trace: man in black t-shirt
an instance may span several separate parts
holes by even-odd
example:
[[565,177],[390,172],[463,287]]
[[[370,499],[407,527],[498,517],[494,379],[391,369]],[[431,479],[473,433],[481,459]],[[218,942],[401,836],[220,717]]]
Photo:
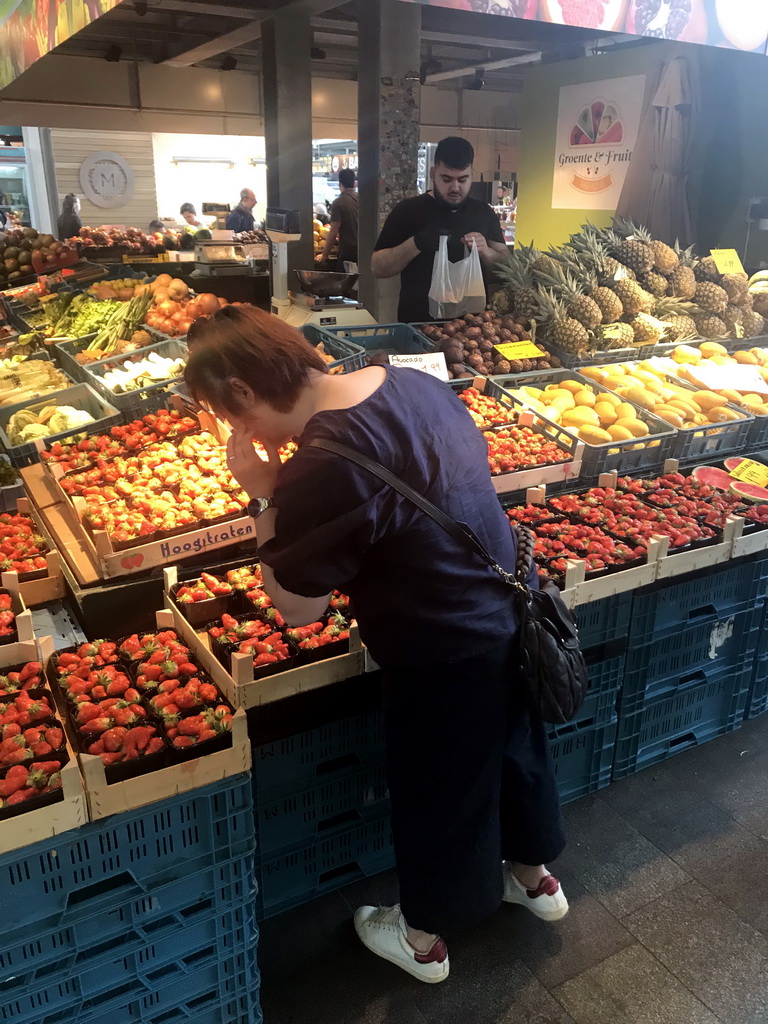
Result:
[[340,196],[332,204],[330,214],[330,227],[322,253],[315,260],[321,263],[327,260],[337,238],[339,251],[337,270],[343,272],[345,262],[357,263],[358,257],[358,194],[356,190],[356,173],[350,169],[342,169],[339,173]]
[[399,322],[411,323],[430,320],[428,295],[431,283],[433,265],[441,234],[448,234],[448,256],[454,263],[465,256],[464,248],[475,240],[485,275],[499,259],[506,259],[508,252],[498,217],[489,205],[469,196],[472,179],[474,151],[468,140],[450,136],[438,144],[431,176],[434,191],[403,201],[396,206],[387,219],[376,244],[371,267],[376,278],[387,278],[401,274],[401,287],[398,314]]

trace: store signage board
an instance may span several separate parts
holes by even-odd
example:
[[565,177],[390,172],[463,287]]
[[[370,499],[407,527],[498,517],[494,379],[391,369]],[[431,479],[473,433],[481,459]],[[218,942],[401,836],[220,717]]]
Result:
[[495,345],[494,348],[506,359],[510,361],[514,360],[535,359],[542,358],[543,352],[536,344],[531,341],[519,341],[517,342],[508,342]]
[[[507,17],[584,28],[601,32],[618,32],[638,36],[660,37],[667,33],[667,19],[675,16],[670,3],[645,4],[620,2],[580,3],[566,3],[562,0],[493,0],[403,0],[437,8],[471,12],[485,16]],[[681,36],[688,42],[753,51],[764,54],[768,51],[768,6],[761,0],[721,0],[717,3],[703,4],[699,1],[693,5],[693,13]],[[704,6],[712,9],[707,17],[703,11]],[[650,9],[650,13],[640,10],[644,6]]]
[[747,458],[742,461],[735,469],[730,471],[730,475],[737,480],[763,487],[768,487],[768,466]]
[[556,135],[552,203],[552,209],[597,210],[614,211],[617,207],[639,130],[646,82],[645,74],[562,87],[560,91]]
[[444,352],[408,355],[392,355],[388,357],[390,365],[416,369],[434,376],[443,381],[449,381],[449,377]]
[[100,151],[89,154],[80,166],[79,177],[81,187],[86,198],[96,206],[107,209],[124,206],[130,202],[134,193],[134,175],[130,164],[119,154],[109,151]]
[[720,274],[741,274],[746,273],[736,250],[734,249],[711,249],[711,255]]

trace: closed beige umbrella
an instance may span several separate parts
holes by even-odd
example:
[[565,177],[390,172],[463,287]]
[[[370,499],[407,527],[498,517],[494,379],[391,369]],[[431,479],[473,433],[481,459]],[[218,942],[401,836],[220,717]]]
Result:
[[688,181],[693,123],[698,111],[698,89],[688,58],[676,57],[663,66],[658,83],[644,116],[617,210],[617,216],[646,225],[654,237],[672,245],[677,239],[685,247],[693,242],[688,193]]

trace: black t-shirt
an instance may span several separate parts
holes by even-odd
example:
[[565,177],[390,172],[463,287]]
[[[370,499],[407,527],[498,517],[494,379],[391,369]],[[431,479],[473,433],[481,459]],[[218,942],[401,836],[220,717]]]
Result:
[[357,262],[358,256],[358,193],[354,190],[346,190],[332,204],[330,214],[331,222],[340,224],[338,237],[339,259],[343,261]]
[[[449,234],[448,251],[449,258],[453,263],[465,257],[465,251],[460,239],[469,232],[479,232],[490,242],[505,242],[499,219],[492,208],[485,203],[470,197],[456,210],[427,193],[404,201],[397,205],[386,220],[375,247],[375,251],[393,248],[401,244],[425,227],[433,226]],[[434,253],[420,253],[401,273],[401,287],[398,311],[399,322],[412,323],[430,320],[428,295],[431,283]]]

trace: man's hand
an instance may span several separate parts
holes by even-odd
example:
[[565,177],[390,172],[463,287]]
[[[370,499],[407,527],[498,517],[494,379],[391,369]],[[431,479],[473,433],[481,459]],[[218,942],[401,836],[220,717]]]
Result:
[[277,474],[281,465],[278,450],[272,446],[264,445],[268,456],[268,462],[261,459],[254,447],[250,434],[246,431],[235,429],[228,440],[227,447],[227,461],[229,470],[250,498],[263,497],[272,497],[275,489]]
[[492,252],[484,235],[478,232],[468,232],[461,240],[464,245],[469,249],[471,249],[473,241],[477,247],[478,255],[483,259],[488,259],[492,258]]
[[427,226],[419,231],[413,237],[413,241],[421,254],[431,254],[436,253],[439,247],[440,236],[442,232],[436,227],[432,226]]

